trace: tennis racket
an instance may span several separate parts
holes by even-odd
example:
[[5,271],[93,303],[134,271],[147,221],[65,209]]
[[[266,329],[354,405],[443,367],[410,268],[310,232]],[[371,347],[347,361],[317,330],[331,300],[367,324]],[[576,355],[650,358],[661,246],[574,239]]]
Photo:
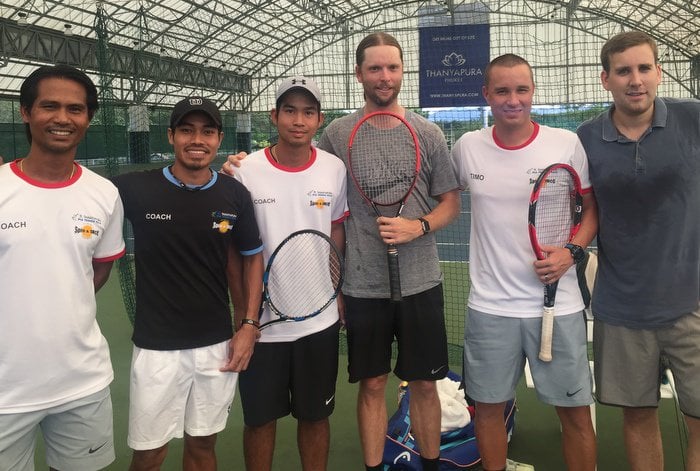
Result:
[[[363,117],[355,126],[350,137],[348,155],[348,166],[351,177],[360,194],[371,206],[378,217],[382,215],[378,206],[397,206],[395,217],[400,216],[407,200],[415,186],[420,169],[420,147],[415,131],[403,117],[389,112],[374,112]],[[393,244],[387,244],[387,257],[391,300],[397,302],[402,300],[398,252],[397,247]]]
[[[546,245],[562,247],[570,241],[577,232],[581,222],[583,201],[580,180],[575,170],[569,165],[560,163],[551,165],[543,170],[535,182],[531,195],[528,214],[529,224],[529,234],[532,247],[537,258],[542,261],[546,256],[541,247]],[[548,362],[552,360],[552,342],[554,315],[554,305],[558,281],[544,285],[544,301],[539,359]]]
[[265,303],[278,318],[261,325],[261,330],[275,323],[301,321],[314,317],[326,309],[339,294],[344,278],[344,264],[342,255],[330,237],[319,231],[309,229],[294,232],[284,239],[276,248],[269,259],[263,277],[263,308]]

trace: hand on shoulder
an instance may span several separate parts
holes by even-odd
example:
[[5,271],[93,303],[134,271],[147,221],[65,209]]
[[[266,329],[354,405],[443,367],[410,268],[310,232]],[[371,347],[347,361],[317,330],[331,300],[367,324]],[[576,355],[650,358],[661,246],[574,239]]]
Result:
[[241,166],[241,161],[247,156],[247,152],[242,151],[236,154],[228,154],[226,162],[224,162],[220,171],[222,173],[232,176],[235,174],[235,168]]

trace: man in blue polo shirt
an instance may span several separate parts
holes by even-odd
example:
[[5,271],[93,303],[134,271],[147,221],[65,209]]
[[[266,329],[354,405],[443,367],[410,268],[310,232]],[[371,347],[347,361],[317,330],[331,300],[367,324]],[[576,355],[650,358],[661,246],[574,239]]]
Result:
[[700,239],[700,101],[657,98],[656,92],[662,76],[657,47],[653,39],[642,32],[623,32],[607,41],[601,51],[603,88],[611,92],[614,102],[609,110],[582,125],[577,131],[589,158],[590,177],[598,203],[599,219],[599,272],[593,297],[595,373],[598,400],[602,403],[623,407],[626,454],[632,470],[663,470],[663,453],[657,413],[661,360],[667,359],[675,379],[680,406],[689,429],[687,470],[700,470]]

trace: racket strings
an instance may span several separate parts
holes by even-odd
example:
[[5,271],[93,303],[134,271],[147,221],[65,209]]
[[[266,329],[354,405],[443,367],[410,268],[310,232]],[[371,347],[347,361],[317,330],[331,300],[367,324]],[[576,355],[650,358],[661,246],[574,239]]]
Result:
[[270,268],[267,280],[268,301],[277,312],[288,318],[303,318],[316,313],[326,307],[336,295],[342,279],[342,264],[337,252],[325,239],[308,233],[303,233],[286,241],[276,254]]
[[535,226],[537,230],[537,239],[541,245],[563,246],[569,241],[577,207],[575,187],[573,178],[568,171],[561,169],[556,169],[546,177],[546,181],[540,190],[537,202],[537,210],[535,214]]
[[352,143],[350,164],[352,173],[358,185],[369,199],[380,205],[390,205],[400,202],[412,186],[416,172],[416,147],[411,130],[399,119],[391,116],[381,115],[365,121],[356,131]]

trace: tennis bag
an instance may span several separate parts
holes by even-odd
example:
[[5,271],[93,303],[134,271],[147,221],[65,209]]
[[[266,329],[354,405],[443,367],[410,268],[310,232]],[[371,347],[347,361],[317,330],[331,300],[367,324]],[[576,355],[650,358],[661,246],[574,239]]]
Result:
[[[399,389],[399,402],[398,409],[389,420],[383,456],[384,471],[422,471],[418,446],[411,432],[411,424],[409,414],[409,407],[410,395],[408,387],[401,385]],[[470,469],[480,463],[481,459],[477,447],[474,428],[474,420],[462,428],[442,433],[440,449],[440,470],[453,470]],[[515,400],[507,401],[504,417],[509,440],[513,430],[515,415]],[[454,381],[461,381],[460,376],[450,371],[447,376]]]

